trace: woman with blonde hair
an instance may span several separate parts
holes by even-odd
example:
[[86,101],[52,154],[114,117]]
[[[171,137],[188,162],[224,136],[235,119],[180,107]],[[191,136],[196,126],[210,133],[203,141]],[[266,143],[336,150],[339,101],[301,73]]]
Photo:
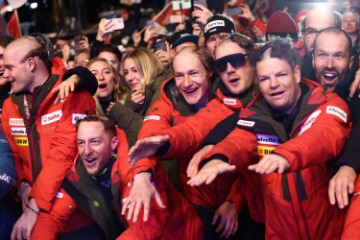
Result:
[[[129,145],[135,142],[137,135],[142,123],[142,118],[131,109],[125,106],[125,101],[128,94],[126,87],[121,84],[121,79],[119,74],[112,66],[110,62],[102,58],[95,58],[90,61],[87,66],[90,71],[94,74],[98,82],[98,88],[94,97],[96,102],[96,110],[97,114],[106,115],[120,128],[124,130],[127,136]],[[116,103],[117,107],[113,108]]]
[[152,103],[159,97],[160,93],[160,87],[163,81],[169,77],[173,74],[169,71],[165,71],[163,66],[150,50],[142,48],[139,48],[128,54],[124,60],[124,65],[123,69],[125,80],[131,93],[127,98],[124,104],[132,109],[137,113],[143,117],[144,117],[147,110]]

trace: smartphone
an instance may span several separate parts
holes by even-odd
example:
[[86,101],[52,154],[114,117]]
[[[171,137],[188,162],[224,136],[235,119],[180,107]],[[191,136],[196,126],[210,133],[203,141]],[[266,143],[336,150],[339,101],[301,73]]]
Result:
[[149,27],[153,27],[154,26],[154,22],[151,20],[147,20],[146,22],[146,26]]
[[167,50],[167,49],[166,45],[165,40],[159,40],[159,41],[155,43],[155,51],[162,50],[166,52]]
[[234,16],[238,15],[243,13],[242,9],[239,7],[236,7],[232,8],[228,8],[226,11],[226,15],[231,17]]
[[124,23],[123,18],[112,18],[111,20],[114,25],[108,30],[111,31],[120,30],[124,28]]

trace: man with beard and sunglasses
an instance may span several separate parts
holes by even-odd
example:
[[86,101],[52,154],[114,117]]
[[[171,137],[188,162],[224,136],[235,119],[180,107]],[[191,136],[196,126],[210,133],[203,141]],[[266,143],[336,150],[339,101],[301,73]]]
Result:
[[[139,141],[129,152],[130,160],[135,164],[139,159],[155,155],[164,158],[176,157],[182,154],[192,155],[196,152],[204,138],[215,126],[218,123],[228,116],[235,112],[240,111],[252,100],[254,95],[257,90],[255,86],[255,72],[249,61],[248,54],[254,51],[254,45],[246,36],[239,34],[233,34],[216,47],[215,54],[216,61],[215,66],[215,70],[219,74],[220,78],[216,93],[216,98],[209,102],[204,108],[200,110],[193,116],[188,117],[184,123],[162,131],[153,136],[144,134],[140,132],[138,137]],[[249,239],[253,238],[260,239],[264,236],[263,224],[264,220],[264,214],[261,194],[253,194],[248,191],[248,206],[252,222],[248,226],[246,235]],[[134,197],[134,202],[145,202],[149,200]],[[204,154],[212,148],[208,146],[203,150]],[[253,184],[257,185],[254,180]]]

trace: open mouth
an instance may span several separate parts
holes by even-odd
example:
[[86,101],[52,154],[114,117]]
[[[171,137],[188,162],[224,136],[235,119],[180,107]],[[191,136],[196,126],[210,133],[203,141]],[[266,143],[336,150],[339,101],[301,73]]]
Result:
[[85,159],[86,165],[90,165],[90,166],[94,164],[96,160],[96,158],[87,158]]
[[239,81],[241,79],[239,78],[233,78],[232,80],[231,78],[229,82],[231,83],[235,83]]
[[274,97],[282,95],[284,92],[285,91],[279,91],[277,92],[271,93],[270,96]]
[[191,94],[197,91],[198,89],[199,88],[194,88],[192,89],[187,89],[182,91],[186,94]]
[[99,84],[98,87],[99,89],[103,89],[106,88],[107,84],[103,83],[104,84]]
[[2,77],[5,71],[6,70],[0,70],[0,77]]
[[330,72],[326,72],[322,74],[322,75],[326,82],[334,82],[338,75],[336,73]]

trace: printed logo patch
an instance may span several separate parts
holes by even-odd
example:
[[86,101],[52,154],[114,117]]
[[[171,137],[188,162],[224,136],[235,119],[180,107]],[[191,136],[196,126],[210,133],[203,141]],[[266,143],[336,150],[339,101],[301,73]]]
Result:
[[278,136],[265,134],[256,134],[257,140],[259,144],[275,145],[276,146],[281,144],[280,138]]
[[249,121],[240,119],[237,123],[237,125],[248,127],[252,127],[256,124],[255,123],[254,121]]
[[232,98],[224,98],[223,101],[224,104],[229,105],[234,105],[232,106],[236,105],[236,99]]
[[144,119],[144,121],[151,120],[158,120],[156,121],[160,120],[160,116],[154,115],[148,115],[150,116],[146,116]]
[[15,144],[18,146],[29,146],[28,138],[26,137],[14,137]]
[[64,194],[60,192],[57,192],[55,197],[60,199],[63,198]]
[[318,110],[314,112],[310,115],[302,126],[300,131],[299,134],[300,135],[304,132],[310,128],[322,111],[320,110]]
[[213,21],[206,25],[204,29],[204,32],[207,32],[209,29],[219,27],[219,26],[224,27],[225,25],[225,21],[223,20],[216,20],[214,21]]
[[258,146],[257,149],[258,153],[259,154],[257,155],[262,157],[267,155],[271,153],[275,148],[276,147],[274,147]]
[[9,121],[9,125],[12,126],[25,126],[24,123],[23,119],[21,118],[10,118]]
[[62,116],[62,110],[57,110],[57,111],[44,115],[41,117],[41,125],[45,125],[50,124],[52,123],[60,120]]
[[27,135],[26,128],[11,128],[11,134],[14,135],[26,136]]
[[347,113],[340,108],[339,107],[331,106],[327,106],[326,111],[326,113],[334,115],[338,117],[346,123],[347,121]]
[[73,113],[72,116],[72,124],[76,124],[77,121],[86,117],[87,115],[88,114]]

